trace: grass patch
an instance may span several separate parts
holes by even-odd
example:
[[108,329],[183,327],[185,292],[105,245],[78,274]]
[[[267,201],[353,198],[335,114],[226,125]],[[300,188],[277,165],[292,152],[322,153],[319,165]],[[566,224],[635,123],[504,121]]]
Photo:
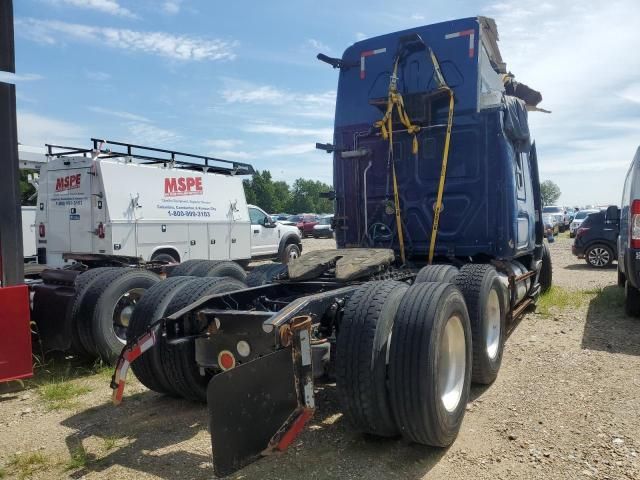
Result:
[[89,456],[86,450],[82,444],[81,444],[71,452],[71,458],[67,462],[65,466],[65,471],[74,470],[85,467],[89,460]]
[[16,455],[9,461],[8,466],[15,471],[15,473],[19,479],[25,479],[38,472],[47,470],[51,465],[48,458],[43,453],[37,452],[30,452]]
[[105,451],[109,451],[117,447],[119,441],[124,437],[116,436],[108,436],[103,438],[103,447]]
[[615,285],[611,285],[606,287],[586,291],[584,292],[595,296],[591,302],[591,308],[596,310],[621,309],[624,307],[624,290]]
[[548,291],[541,295],[537,305],[537,312],[543,315],[549,315],[552,313],[552,309],[563,310],[573,308],[577,308],[589,300],[590,296],[587,292],[581,291],[576,291],[568,290],[564,288],[556,286],[552,286]]
[[91,391],[88,387],[73,383],[67,379],[62,378],[46,383],[38,388],[38,392],[47,405],[51,410],[55,410],[74,407],[77,403],[77,397],[82,395]]
[[7,473],[4,467],[0,467],[0,479],[4,479],[7,475]]

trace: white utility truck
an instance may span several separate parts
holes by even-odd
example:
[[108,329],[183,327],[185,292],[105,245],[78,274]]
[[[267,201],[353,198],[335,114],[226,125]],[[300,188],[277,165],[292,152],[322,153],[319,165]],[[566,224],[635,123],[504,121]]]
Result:
[[[73,254],[113,255],[139,258],[146,261],[182,262],[190,259],[235,260],[245,264],[253,257],[265,259],[274,258],[286,262],[288,258],[295,258],[300,254],[301,244],[297,229],[276,224],[257,207],[248,208],[240,176],[254,173],[251,165],[199,156],[114,142],[102,144],[96,139],[92,150],[63,148],[47,145],[49,161],[40,168],[36,221],[39,261],[50,266],[63,266],[72,260]],[[105,150],[105,145],[112,147],[125,147],[126,151]]]
[[32,317],[36,324],[43,350],[70,350],[80,355],[99,356],[108,362],[115,359],[125,344],[130,317],[145,291],[160,281],[162,275],[176,278],[166,284],[167,288],[185,277],[230,277],[243,286],[246,275],[243,267],[252,259],[277,259],[284,263],[299,256],[302,246],[297,227],[277,224],[258,207],[247,205],[241,178],[254,172],[253,167],[248,164],[116,142],[92,139],[93,148],[83,149],[47,145],[47,160],[39,168],[37,211],[35,220],[38,263],[47,265],[32,285],[33,297]]

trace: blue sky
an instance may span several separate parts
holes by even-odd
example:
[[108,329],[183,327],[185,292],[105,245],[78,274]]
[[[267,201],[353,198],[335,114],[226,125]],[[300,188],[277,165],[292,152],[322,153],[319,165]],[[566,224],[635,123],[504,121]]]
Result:
[[471,1],[313,1],[127,0],[14,0],[16,39],[19,141],[32,146],[47,142],[85,146],[93,136],[252,162],[259,169],[270,169],[275,178],[290,181],[301,176],[331,182],[331,156],[314,149],[315,141],[331,141],[337,72],[314,58],[318,51],[339,57],[346,47],[359,39],[429,23],[481,14],[496,18],[500,35],[500,48],[510,70],[522,81],[543,92],[542,106],[554,112],[550,115],[531,113],[530,122],[538,145],[541,176],[559,183],[565,204],[619,203],[623,177],[640,141],[640,4],[637,0],[553,1],[528,0],[475,2]]

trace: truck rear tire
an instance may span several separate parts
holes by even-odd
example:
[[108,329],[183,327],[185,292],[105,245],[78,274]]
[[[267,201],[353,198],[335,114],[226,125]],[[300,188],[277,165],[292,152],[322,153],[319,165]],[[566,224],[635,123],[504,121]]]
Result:
[[137,303],[142,297],[145,291],[161,280],[157,275],[147,270],[123,268],[124,272],[114,278],[107,274],[100,276],[93,284],[91,288],[100,292],[95,299],[94,307],[90,317],[94,342],[99,356],[108,363],[114,363],[120,354],[126,342],[127,332],[131,317]]
[[506,309],[503,285],[497,272],[493,266],[488,264],[466,264],[460,271],[455,283],[464,296],[469,316],[472,334],[472,349],[473,353],[472,376],[472,382],[485,385],[493,383],[497,377],[500,368],[503,353],[506,325]]
[[380,436],[395,436],[399,433],[390,407],[386,383],[388,345],[394,318],[400,302],[408,287],[405,283],[394,281],[376,281],[363,284],[353,293],[345,305],[343,317],[340,324],[336,350],[336,379],[338,395],[345,414],[355,428],[359,431]]
[[541,290],[541,293],[545,293],[551,288],[552,284],[552,263],[550,250],[548,244],[543,242],[542,248],[541,269],[539,276],[539,282]]
[[[127,341],[133,341],[143,334],[150,324],[172,313],[167,308],[172,299],[185,285],[196,277],[184,277],[180,276],[166,279],[155,284],[144,293],[133,312],[127,333]],[[158,335],[155,345],[144,353],[130,365],[132,370],[140,382],[152,391],[178,397],[178,392],[172,387],[162,367],[161,350],[165,341],[164,337]]]
[[252,269],[246,277],[246,283],[248,287],[253,287],[260,286],[274,282],[274,278],[286,271],[287,271],[287,266],[282,264],[263,264],[265,265],[260,265]]
[[458,288],[451,284],[437,283],[420,283],[409,287],[401,301],[393,324],[389,362],[389,381],[391,405],[397,425],[404,438],[417,443],[439,447],[447,447],[455,440],[463,419],[469,395],[471,372],[472,344],[469,318],[464,299]]
[[633,317],[640,317],[640,291],[636,288],[627,280],[625,283],[625,311],[626,315]]
[[454,283],[455,278],[459,271],[455,266],[449,265],[428,265],[422,268],[421,268],[416,277],[414,283],[433,282]]
[[242,282],[246,281],[246,273],[240,265],[232,261],[219,261],[203,260],[192,270],[191,275],[198,277],[228,277],[236,279]]
[[88,270],[78,275],[74,282],[75,294],[73,300],[68,304],[66,316],[71,327],[71,349],[74,354],[81,356],[94,356],[98,354],[94,348],[88,349],[88,346],[93,347],[93,343],[85,346],[82,341],[80,336],[81,320],[79,316],[80,309],[86,294],[93,282],[106,271],[115,270],[115,267],[101,267]]
[[169,271],[167,277],[184,276],[189,276],[193,274],[192,272],[199,266],[201,262],[206,261],[199,259],[190,259],[192,260],[187,260],[179,264]]
[[[206,390],[212,374],[208,372],[201,376],[200,369],[195,360],[195,344],[193,340],[173,345],[167,343],[163,344],[161,351],[162,364],[166,373],[168,381],[178,394],[184,398],[198,402],[206,403]],[[176,312],[204,296],[236,290],[246,287],[243,283],[235,279],[227,277],[219,278],[196,278],[187,283],[173,298],[167,307],[167,311]]]

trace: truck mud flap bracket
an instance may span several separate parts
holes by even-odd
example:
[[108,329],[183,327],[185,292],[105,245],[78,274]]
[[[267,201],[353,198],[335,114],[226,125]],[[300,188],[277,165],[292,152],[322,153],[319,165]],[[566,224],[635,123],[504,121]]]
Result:
[[299,317],[283,328],[290,329],[290,333],[282,336],[289,340],[279,350],[214,376],[208,385],[207,398],[213,454],[213,464],[216,475],[223,476],[230,474],[263,456],[285,450],[303,429],[315,411],[311,354],[310,333],[311,321],[309,317]]

